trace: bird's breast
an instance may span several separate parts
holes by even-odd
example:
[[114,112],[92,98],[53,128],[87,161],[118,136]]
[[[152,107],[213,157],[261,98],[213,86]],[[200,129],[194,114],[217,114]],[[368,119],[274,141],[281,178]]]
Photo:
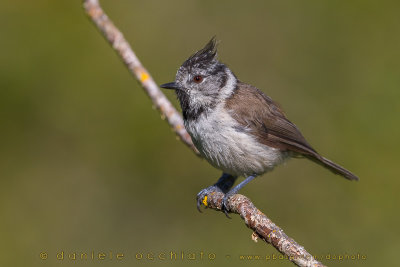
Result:
[[215,167],[229,174],[240,176],[246,176],[254,174],[261,174],[271,169],[285,159],[285,154],[277,149],[259,143],[253,135],[244,127],[234,120],[228,112],[223,109],[222,105],[216,107],[213,111],[203,115],[195,120],[185,121],[185,126],[192,138],[193,142],[204,158]]

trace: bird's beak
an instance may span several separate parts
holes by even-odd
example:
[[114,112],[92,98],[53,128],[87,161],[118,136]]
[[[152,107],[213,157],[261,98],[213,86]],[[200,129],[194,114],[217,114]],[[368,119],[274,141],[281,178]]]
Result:
[[175,82],[171,82],[169,83],[168,83],[160,85],[161,88],[170,89],[177,90],[181,90],[181,87]]

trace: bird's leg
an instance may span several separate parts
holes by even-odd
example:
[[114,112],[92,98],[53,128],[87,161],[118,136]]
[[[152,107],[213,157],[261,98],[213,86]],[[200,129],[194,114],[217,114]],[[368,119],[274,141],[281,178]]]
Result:
[[226,193],[225,194],[225,195],[222,202],[222,209],[227,217],[229,218],[227,207],[228,207],[229,198],[234,195],[242,188],[256,177],[257,177],[256,175],[252,175],[250,176],[249,176],[244,180],[232,189]]
[[223,173],[222,175],[217,182],[213,185],[200,191],[197,195],[197,207],[200,212],[202,212],[200,208],[201,204],[204,204],[204,198],[208,195],[214,192],[221,192],[225,194],[231,189],[237,177],[226,173]]

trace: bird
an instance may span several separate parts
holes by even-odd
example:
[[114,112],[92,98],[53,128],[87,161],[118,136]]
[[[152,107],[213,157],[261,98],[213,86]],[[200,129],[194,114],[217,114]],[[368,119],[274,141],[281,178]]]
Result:
[[[222,209],[229,218],[227,206],[228,208],[229,199],[254,178],[271,171],[277,166],[292,158],[306,158],[349,180],[360,180],[357,176],[334,162],[320,155],[306,140],[297,126],[288,119],[279,105],[259,89],[238,79],[228,66],[218,60],[217,55],[217,43],[215,35],[204,47],[193,54],[179,67],[175,77],[175,81],[160,85],[161,88],[170,89],[175,91],[181,107],[185,127],[198,151],[211,165],[223,172],[221,176],[216,183],[200,191],[197,195],[197,207],[200,212],[203,199],[212,192],[221,192],[225,194],[222,203]],[[244,180],[234,187],[235,182],[238,177],[244,177]]]

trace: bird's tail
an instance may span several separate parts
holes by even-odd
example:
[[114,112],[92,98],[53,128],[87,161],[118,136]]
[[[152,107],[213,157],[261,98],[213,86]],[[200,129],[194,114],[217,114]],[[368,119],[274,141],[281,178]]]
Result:
[[307,157],[318,164],[328,169],[334,173],[340,175],[349,180],[353,180],[358,181],[359,179],[358,177],[349,171],[339,165],[335,163],[330,160],[323,157],[318,154],[314,154],[314,155],[305,156]]

